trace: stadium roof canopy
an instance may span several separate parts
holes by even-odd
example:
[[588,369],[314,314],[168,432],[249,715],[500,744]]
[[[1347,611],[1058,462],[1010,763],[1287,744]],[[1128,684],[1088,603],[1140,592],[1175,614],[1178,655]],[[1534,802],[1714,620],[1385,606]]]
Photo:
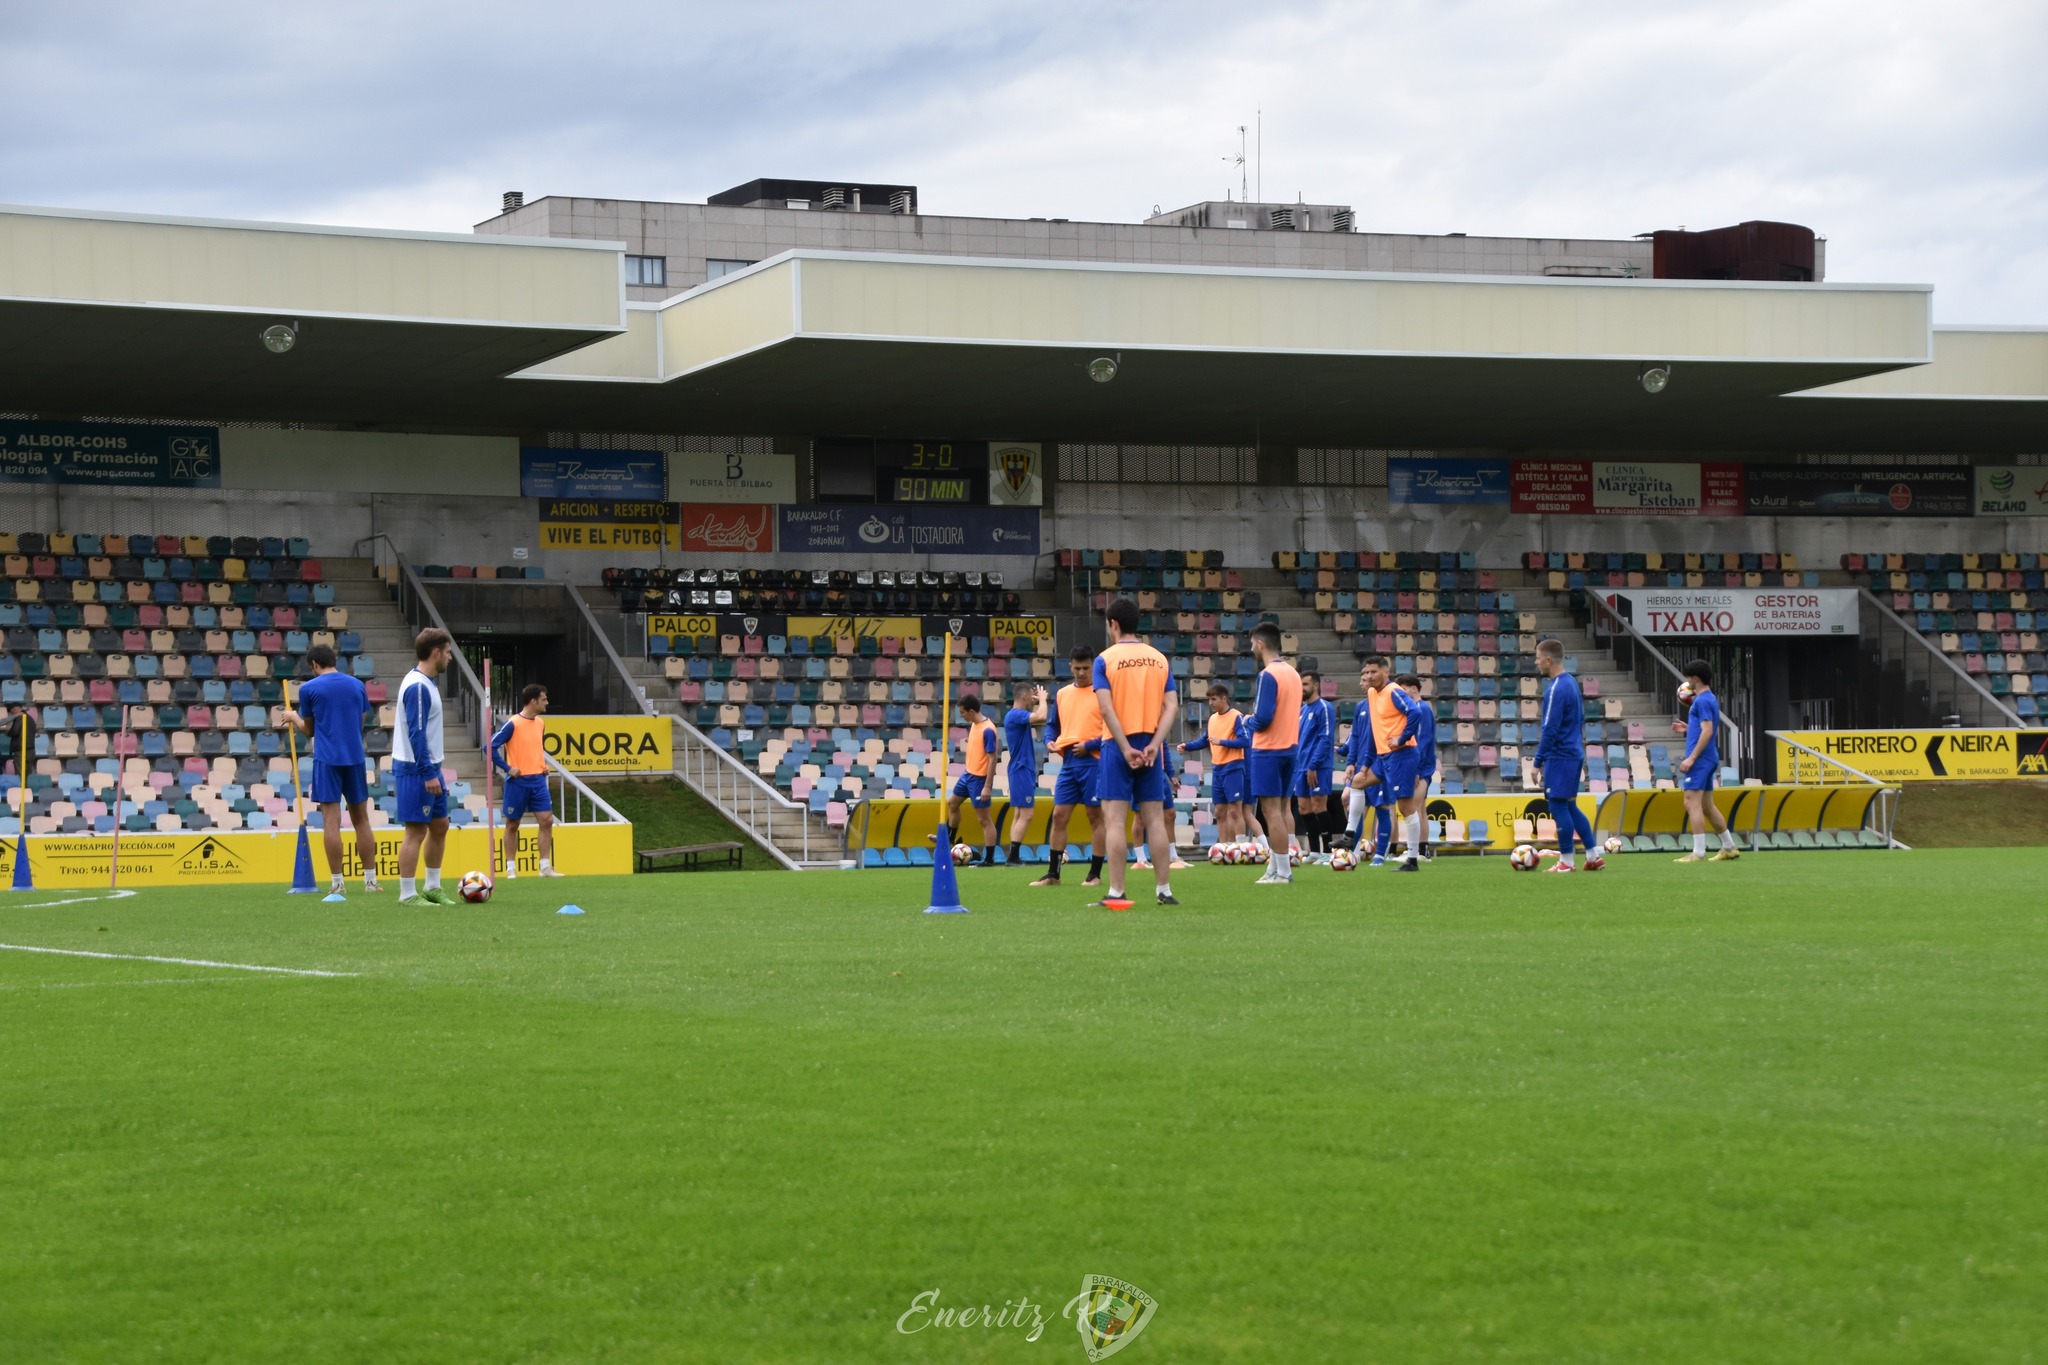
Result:
[[[54,417],[89,414],[338,423],[380,428],[518,433],[573,429],[750,433],[1019,434],[1041,439],[1533,450],[2010,452],[2048,450],[2048,329],[1933,329],[1930,287],[1372,274],[792,251],[653,306],[625,303],[620,244],[179,219],[0,207],[0,409]],[[298,322],[299,344],[279,356],[257,338],[274,322]],[[1646,363],[1671,365],[1670,387],[1653,396],[1638,381]],[[1087,362],[1105,354],[1119,360],[1112,382],[1091,382]]]

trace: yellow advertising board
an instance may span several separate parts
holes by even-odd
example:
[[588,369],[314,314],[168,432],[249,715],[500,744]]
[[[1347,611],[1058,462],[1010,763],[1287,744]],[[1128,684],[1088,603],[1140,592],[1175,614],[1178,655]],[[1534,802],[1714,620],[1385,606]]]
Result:
[[1973,729],[1788,732],[1776,743],[1779,781],[1810,784],[1842,782],[1843,773],[1784,741],[1790,740],[1878,780],[1888,782],[1983,780],[2048,777],[2048,730]]
[[[120,886],[291,885],[298,838],[295,832],[235,831],[168,834],[123,834],[119,842]],[[48,835],[27,837],[33,881],[38,888],[106,887],[109,881],[114,841],[110,836]],[[569,875],[612,875],[632,872],[632,826],[621,824],[556,824],[554,842],[555,865]],[[450,880],[487,864],[486,830],[481,825],[450,829],[443,866]],[[378,871],[387,886],[395,886],[402,827],[378,830]],[[362,874],[352,831],[344,831],[345,873],[353,879]],[[11,879],[18,840],[0,843],[0,885]],[[537,843],[530,832],[522,840],[521,872],[538,872]],[[329,874],[318,831],[312,831],[314,876],[323,886]]]
[[540,499],[538,522],[539,544],[548,550],[588,550],[624,553],[681,549],[678,506],[674,503],[580,498]]
[[794,636],[910,639],[923,637],[925,633],[923,617],[829,616],[789,616],[787,620],[787,633]]
[[542,744],[547,754],[571,772],[620,775],[637,774],[668,774],[674,772],[673,723],[668,717],[547,715]]
[[647,628],[650,635],[710,637],[720,634],[718,617],[706,614],[690,614],[658,613],[649,615]]
[[989,633],[992,638],[1026,638],[1050,643],[1054,637],[1054,623],[1051,617],[996,617],[991,619]]

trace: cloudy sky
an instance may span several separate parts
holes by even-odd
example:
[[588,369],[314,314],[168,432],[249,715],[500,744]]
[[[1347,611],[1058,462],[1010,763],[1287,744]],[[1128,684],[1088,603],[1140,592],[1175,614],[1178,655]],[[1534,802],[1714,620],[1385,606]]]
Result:
[[1511,0],[1003,3],[528,3],[106,3],[0,0],[0,199],[35,204],[465,231],[495,210],[500,191],[691,200],[761,175],[917,183],[926,212],[1125,220],[1236,189],[1236,127],[1263,111],[1263,155],[1254,169],[1267,198],[1354,204],[1364,231],[1607,236],[1766,217],[1808,224],[1827,237],[1831,279],[1936,283],[1940,322],[2048,324],[2048,11],[2042,0],[1697,0],[1676,6]]

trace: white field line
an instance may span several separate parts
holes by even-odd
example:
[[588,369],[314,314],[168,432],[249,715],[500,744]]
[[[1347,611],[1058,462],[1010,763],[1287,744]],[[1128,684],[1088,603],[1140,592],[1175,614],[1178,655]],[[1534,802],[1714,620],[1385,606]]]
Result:
[[358,973],[311,969],[303,969],[154,955],[134,955],[0,943],[0,950],[108,960],[125,960],[286,975],[329,978],[354,977]]
[[25,985],[0,985],[0,992],[48,989],[102,988],[122,988],[134,986],[151,986],[169,984],[224,984],[238,978],[226,977],[205,977],[201,978],[159,978],[128,981],[80,982],[50,982]]

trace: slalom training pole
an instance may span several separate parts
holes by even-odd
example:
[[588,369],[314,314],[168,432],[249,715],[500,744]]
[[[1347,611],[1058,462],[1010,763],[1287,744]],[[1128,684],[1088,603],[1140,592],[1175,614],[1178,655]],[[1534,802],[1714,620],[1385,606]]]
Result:
[[[499,871],[495,819],[494,772],[495,766],[491,750],[491,742],[495,729],[495,713],[492,704],[492,665],[488,653],[483,657],[484,764],[487,816],[487,874],[494,883]],[[508,861],[514,851],[508,847],[507,851]]]
[[[303,785],[296,748],[296,728],[287,721],[288,748],[292,770],[298,828],[293,883],[287,894],[316,894],[318,890],[313,874],[305,816]],[[284,686],[285,704],[288,710],[293,706],[292,685],[287,681]]]
[[123,814],[125,752],[129,735],[128,708],[123,705],[123,725],[116,748],[116,796],[110,865],[110,890],[118,888],[118,870],[119,844]]
[[17,768],[19,799],[16,809],[18,828],[11,891],[29,891],[34,889],[28,846],[28,791],[26,780],[31,754],[30,733],[31,719],[30,708],[25,705],[21,714],[20,743],[17,752]]
[[949,914],[968,913],[968,908],[961,904],[957,887],[957,877],[952,855],[950,832],[946,815],[948,764],[950,741],[950,668],[952,635],[948,633],[941,636],[944,646],[942,669],[942,710],[940,719],[939,814],[935,844],[930,902],[925,910],[925,914]]

